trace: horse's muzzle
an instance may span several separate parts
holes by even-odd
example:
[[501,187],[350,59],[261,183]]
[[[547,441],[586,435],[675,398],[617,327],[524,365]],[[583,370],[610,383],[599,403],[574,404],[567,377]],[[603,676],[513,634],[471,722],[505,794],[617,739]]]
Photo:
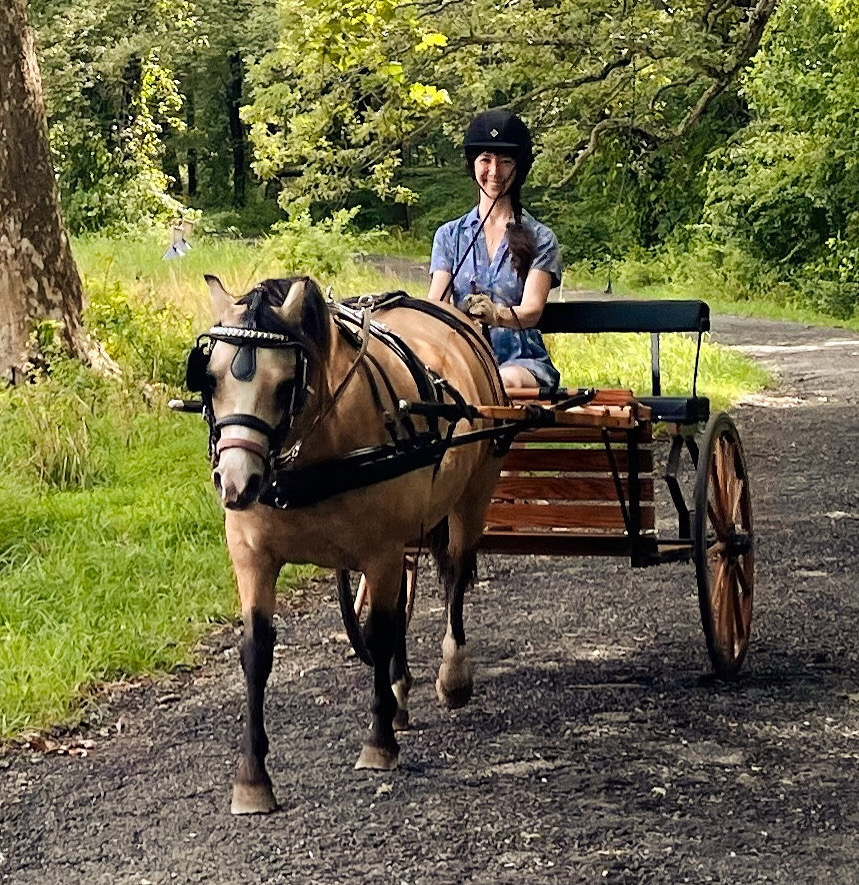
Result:
[[216,468],[213,472],[213,482],[224,507],[233,510],[243,510],[256,502],[262,490],[263,482],[263,475],[255,473],[249,475],[241,487],[221,472],[220,468]]

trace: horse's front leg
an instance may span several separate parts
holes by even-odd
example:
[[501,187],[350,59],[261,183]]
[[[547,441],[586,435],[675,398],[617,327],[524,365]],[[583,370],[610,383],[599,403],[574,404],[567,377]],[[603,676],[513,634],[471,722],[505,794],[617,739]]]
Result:
[[391,683],[391,665],[400,632],[404,643],[405,619],[399,612],[398,600],[405,587],[401,555],[394,561],[377,568],[365,570],[370,609],[365,630],[365,643],[373,661],[374,700],[372,707],[373,715],[370,736],[364,744],[356,765],[358,769],[392,770],[397,767],[399,746],[395,736],[394,721],[398,705]]
[[270,813],[277,808],[271,780],[265,767],[265,758],[268,753],[269,743],[264,724],[264,699],[266,684],[272,668],[275,633],[272,623],[275,601],[275,584],[279,566],[266,562],[266,557],[241,542],[229,543],[229,531],[228,541],[239,588],[243,622],[243,635],[240,646],[240,658],[246,684],[247,714],[242,743],[242,754],[233,786],[231,808],[232,814]]
[[398,599],[395,644],[390,670],[390,680],[397,703],[397,709],[394,719],[394,729],[403,732],[409,728],[408,696],[414,682],[408,664],[406,637],[410,616],[410,609],[414,602],[417,562],[415,556],[405,556],[400,593]]

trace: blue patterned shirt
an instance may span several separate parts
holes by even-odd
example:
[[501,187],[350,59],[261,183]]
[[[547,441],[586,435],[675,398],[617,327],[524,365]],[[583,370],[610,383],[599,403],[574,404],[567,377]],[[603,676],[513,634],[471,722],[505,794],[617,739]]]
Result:
[[[452,285],[454,305],[465,311],[465,297],[474,292],[486,292],[496,304],[516,308],[522,301],[524,285],[512,265],[506,234],[490,262],[483,230],[478,236],[473,248],[467,252],[480,224],[476,206],[467,214],[440,227],[435,233],[429,272],[444,271],[452,274],[462,261]],[[500,365],[518,364],[532,373],[541,386],[557,387],[560,374],[551,362],[540,332],[532,328],[522,330],[492,327],[490,333],[493,348]],[[531,232],[535,246],[535,255],[530,268],[550,273],[552,289],[560,284],[561,272],[559,247],[557,239],[551,230],[523,210],[522,223]]]

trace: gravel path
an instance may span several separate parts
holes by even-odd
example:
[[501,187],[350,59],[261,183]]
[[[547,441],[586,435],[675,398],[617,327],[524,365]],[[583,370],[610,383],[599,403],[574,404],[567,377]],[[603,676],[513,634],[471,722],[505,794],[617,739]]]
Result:
[[18,885],[164,885],[168,883],[432,883],[780,883],[855,882],[859,865],[859,647],[854,638],[859,610],[859,509],[857,396],[859,344],[854,333],[717,317],[713,337],[742,347],[778,372],[779,389],[735,412],[749,460],[759,543],[754,636],[742,678],[729,684],[712,681],[698,616],[693,567],[680,564],[636,571],[620,560],[483,557],[480,582],[467,601],[466,622],[476,674],[475,696],[469,708],[452,715],[439,709],[432,689],[442,631],[441,610],[424,575],[410,638],[414,673],[413,730],[403,738],[400,771],[382,775],[352,770],[368,715],[369,675],[347,652],[330,583],[313,584],[278,617],[278,645],[267,705],[273,779],[282,810],[265,818],[231,818],[227,792],[237,756],[244,692],[232,628],[208,639],[205,664],[157,685],[132,687],[107,702],[85,732],[57,737],[67,747],[14,750],[0,757],[0,882]]

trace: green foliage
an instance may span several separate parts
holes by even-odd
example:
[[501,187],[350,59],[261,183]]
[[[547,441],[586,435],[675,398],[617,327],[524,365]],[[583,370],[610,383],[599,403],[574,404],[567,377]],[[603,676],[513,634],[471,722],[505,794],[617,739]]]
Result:
[[84,325],[103,345],[108,354],[119,364],[125,376],[131,381],[155,383],[175,388],[183,386],[188,346],[193,337],[194,317],[182,313],[172,302],[157,304],[149,297],[134,301],[117,281],[111,287],[89,288],[89,302],[83,314]]
[[774,26],[744,81],[744,92],[753,114],[752,122],[728,144],[712,152],[706,177],[706,199],[700,223],[685,232],[693,264],[713,266],[724,288],[734,288],[738,297],[753,298],[787,289],[802,303],[840,319],[852,316],[859,298],[857,199],[859,191],[859,165],[855,158],[855,135],[859,119],[854,97],[859,86],[859,22],[852,4],[838,0],[813,0],[804,4],[781,4]]
[[[717,12],[708,2],[692,2],[670,10],[664,4],[568,3],[528,2],[506,5],[483,0],[434,8],[431,20],[422,6],[404,7],[387,0],[356,4],[319,0],[309,3],[279,0],[281,40],[251,71],[252,101],[243,111],[256,150],[255,169],[264,180],[280,180],[285,203],[344,202],[355,186],[367,186],[390,199],[409,201],[411,195],[398,168],[405,159],[416,165],[458,154],[464,121],[479,108],[506,103],[534,124],[540,150],[534,177],[565,192],[581,153],[589,154],[591,139],[616,146],[609,171],[621,156],[627,165],[638,164],[643,193],[660,174],[673,180],[662,192],[663,203],[677,195],[676,181],[696,172],[694,151],[687,166],[666,147],[660,161],[682,171],[649,171],[646,155],[686,131],[688,116],[719,71],[729,70],[748,31],[748,4],[724,3]],[[729,100],[719,113],[724,120],[731,116],[734,107]],[[737,122],[714,128],[713,133],[735,130]]]
[[121,230],[177,213],[178,203],[167,195],[168,178],[161,166],[164,130],[183,127],[178,114],[182,101],[169,68],[163,62],[173,36],[191,32],[190,5],[183,0],[168,6],[155,0],[116,0],[98,5],[76,0],[51,3],[35,0],[30,5],[37,33],[52,145],[66,220],[72,231]]
[[364,256],[386,235],[380,231],[360,232],[355,229],[352,222],[360,207],[356,207],[350,210],[342,209],[314,223],[308,211],[293,213],[288,220],[276,223],[273,227],[268,247],[283,267],[285,275],[307,274],[318,278],[320,282],[327,284],[333,281],[333,277],[344,272],[356,257]]

